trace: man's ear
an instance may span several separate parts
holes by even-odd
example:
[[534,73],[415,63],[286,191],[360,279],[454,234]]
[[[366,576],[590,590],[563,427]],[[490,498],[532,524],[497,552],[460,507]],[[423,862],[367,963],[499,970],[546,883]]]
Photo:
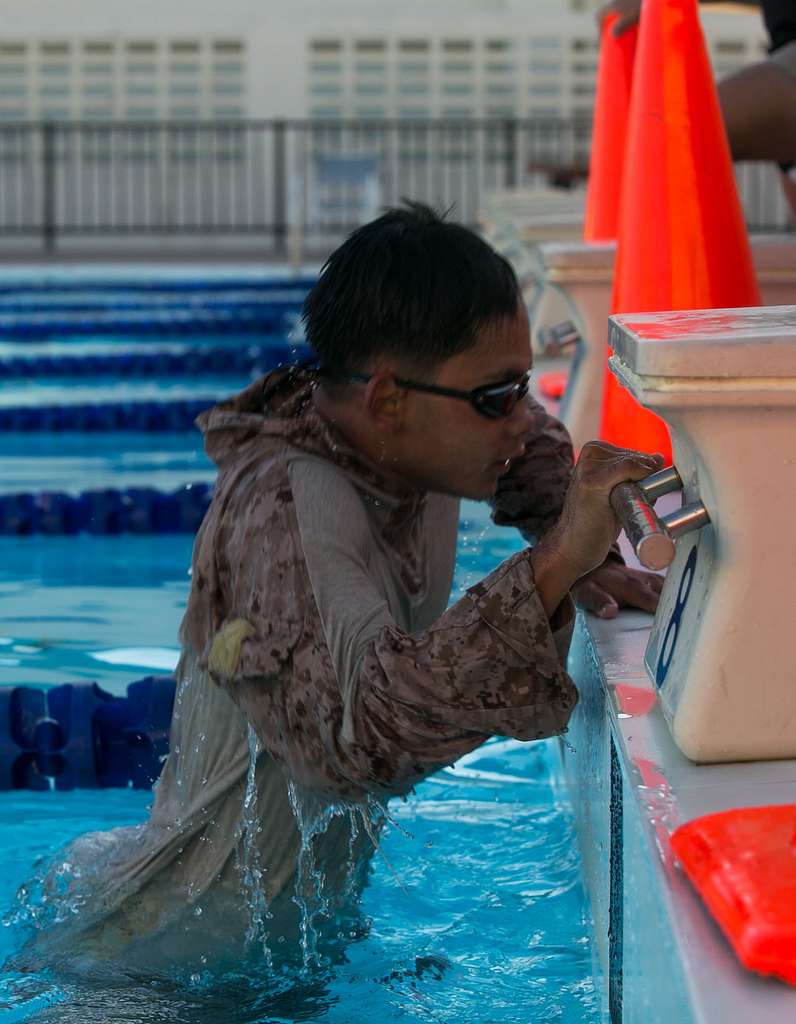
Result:
[[366,386],[364,397],[365,411],[377,427],[384,432],[395,433],[401,429],[404,422],[406,407],[406,391],[397,385],[392,371],[385,369],[374,373]]

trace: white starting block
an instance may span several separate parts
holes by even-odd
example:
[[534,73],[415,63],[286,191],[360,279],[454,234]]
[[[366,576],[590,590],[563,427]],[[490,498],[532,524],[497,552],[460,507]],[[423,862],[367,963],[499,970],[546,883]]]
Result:
[[[545,287],[533,310],[532,332],[537,346],[551,356],[563,353],[556,334],[566,337],[573,356],[568,385],[559,414],[569,430],[577,447],[598,436],[605,376],[607,320],[610,311],[616,243],[555,242],[539,245],[538,255]],[[751,237],[751,246],[763,303],[767,305],[782,305],[796,302],[796,238],[772,235]],[[558,324],[563,303],[567,304],[570,323],[566,329]]]
[[[793,523],[796,483],[796,306],[626,315],[610,318],[608,340],[615,353],[608,365],[637,401],[664,419],[671,431],[676,471],[666,469],[638,485],[619,485],[611,500],[643,564],[660,569],[672,560],[644,659],[676,743],[686,756],[700,762],[796,758],[796,664],[789,641],[796,613],[796,533]],[[651,506],[656,497],[683,484],[683,508],[659,519]]]

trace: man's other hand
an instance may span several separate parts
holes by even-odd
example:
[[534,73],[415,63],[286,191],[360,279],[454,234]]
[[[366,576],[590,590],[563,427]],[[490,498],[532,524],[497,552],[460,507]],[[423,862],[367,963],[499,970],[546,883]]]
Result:
[[661,575],[627,567],[617,562],[607,561],[581,578],[572,589],[572,594],[578,606],[604,619],[610,619],[616,616],[620,608],[634,608],[653,614],[657,608],[664,580]]
[[597,15],[598,25],[601,26],[604,18],[610,15],[618,15],[618,20],[612,30],[614,36],[620,36],[626,31],[636,25],[640,16],[641,0],[612,0],[598,10]]

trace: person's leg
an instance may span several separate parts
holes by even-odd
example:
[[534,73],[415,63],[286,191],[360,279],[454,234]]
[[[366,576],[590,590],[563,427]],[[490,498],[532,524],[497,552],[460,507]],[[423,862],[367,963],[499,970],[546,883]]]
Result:
[[719,97],[733,160],[769,160],[779,162],[787,162],[796,159],[796,41],[782,48],[765,61],[744,68],[718,83]]

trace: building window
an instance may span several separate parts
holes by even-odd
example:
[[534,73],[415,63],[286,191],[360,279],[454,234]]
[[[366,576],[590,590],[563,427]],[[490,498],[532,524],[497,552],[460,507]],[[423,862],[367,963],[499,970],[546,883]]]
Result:
[[455,106],[457,107],[445,107],[442,112],[442,117],[453,119],[465,119],[474,116],[474,110],[470,107]]
[[131,83],[126,86],[126,93],[131,96],[156,96],[156,89],[155,85],[147,83],[145,84]]
[[495,106],[491,105],[486,108],[486,116],[494,118],[511,118],[515,116],[515,110],[513,106],[501,105]]
[[358,83],[355,88],[356,95],[385,95],[387,91],[385,83],[375,82]]
[[134,40],[127,43],[125,48],[128,54],[144,55],[155,54],[157,50],[157,44],[155,41],[139,40]]
[[11,121],[24,120],[27,115],[26,107],[16,106],[14,107],[0,107],[0,118],[4,121]]
[[242,54],[244,49],[243,42],[239,40],[215,40],[212,46],[214,53],[219,54]]
[[386,42],[383,40],[357,40],[354,45],[355,51],[359,53],[383,53],[386,49]]
[[315,61],[310,64],[311,71],[315,74],[328,74],[337,75],[342,72],[342,64],[334,62],[323,61],[323,62]]
[[90,41],[84,42],[82,48],[84,53],[95,55],[105,55],[114,53],[114,46],[112,42],[108,41],[101,41]]
[[311,95],[330,96],[342,96],[342,86],[337,83],[324,83],[313,83],[310,89]]
[[194,105],[181,105],[173,105],[170,109],[169,113],[170,117],[177,119],[195,119],[199,117],[199,108]]
[[42,96],[57,97],[63,97],[64,92],[68,91],[68,87],[60,83],[55,84],[50,83],[40,86],[39,93]]
[[429,42],[425,40],[401,40],[398,45],[401,52],[406,53],[427,53],[430,48]]
[[26,74],[27,69],[24,65],[4,64],[0,64],[0,75],[5,76],[20,76]]
[[386,74],[386,64],[383,62],[370,62],[358,61],[355,65],[356,72],[360,74]]
[[213,64],[213,71],[218,74],[240,75],[243,71],[243,64],[239,61],[215,61]]
[[529,39],[529,45],[532,50],[537,51],[545,50],[558,51],[561,49],[561,41],[558,37],[540,36],[536,36]]
[[473,92],[473,86],[469,83],[444,83],[442,89],[442,93],[445,95],[471,95]]
[[575,61],[572,65],[573,72],[579,74],[588,74],[595,75],[597,70],[597,65],[595,61]]
[[473,49],[473,45],[472,41],[466,40],[444,40],[442,46],[443,50],[448,53],[470,53]]
[[0,84],[0,97],[19,97],[27,95],[27,88],[25,85],[7,84]]
[[382,119],[386,117],[386,112],[384,108],[380,106],[361,106],[356,108],[355,115],[356,117],[366,119]]
[[0,42],[0,56],[24,56],[27,52],[27,43]]
[[157,110],[155,106],[132,105],[128,105],[126,109],[126,116],[133,119],[148,120],[157,118]]
[[47,56],[65,56],[69,54],[70,50],[69,44],[65,42],[54,42],[50,43],[41,43],[39,47],[40,52]]
[[196,54],[200,52],[200,45],[198,41],[180,40],[175,40],[170,43],[169,48],[170,52],[174,54]]
[[430,115],[428,108],[424,107],[402,107],[399,111],[400,118],[419,119],[428,119]]
[[191,97],[198,96],[200,93],[200,88],[198,84],[190,84],[178,83],[170,85],[169,92],[172,96]]
[[443,62],[442,67],[444,73],[449,74],[459,74],[472,73],[474,69],[474,64],[470,61],[452,61],[448,60]]
[[511,43],[507,40],[487,40],[485,46],[487,51],[492,52],[508,52],[511,48]]
[[561,90],[560,85],[561,84],[549,82],[550,83],[535,83],[530,86],[529,90],[530,96],[548,96],[559,95]]
[[86,75],[108,75],[113,73],[113,66],[111,63],[102,63],[97,63],[85,64],[83,67],[83,73]]
[[220,119],[241,119],[244,115],[243,108],[237,105],[224,105],[213,107],[213,116]]
[[86,83],[83,88],[83,93],[85,96],[109,99],[113,97],[113,87],[111,84],[99,83]]
[[88,119],[110,119],[113,115],[113,111],[111,107],[103,105],[101,106],[90,105],[83,108],[83,116]]
[[586,96],[593,95],[595,90],[593,84],[587,83],[577,83],[573,85],[572,94],[576,96]]
[[325,54],[328,53],[339,53],[342,49],[342,43],[339,41],[326,39],[316,40],[311,42],[310,46],[313,52]]
[[493,96],[498,96],[513,95],[515,91],[515,87],[513,83],[489,83],[486,90],[487,94]]
[[40,74],[44,76],[56,76],[58,77],[68,75],[70,71],[70,66],[65,63],[44,64],[40,65],[39,70]]
[[169,66],[170,73],[180,75],[185,74],[192,75],[200,73],[200,65],[195,62],[172,62]]
[[311,108],[310,115],[312,118],[323,119],[340,119],[342,115],[341,109],[339,107],[329,106],[318,106]]
[[429,89],[428,84],[423,82],[408,82],[406,83],[401,83],[398,90],[401,95],[423,95],[428,93]]

